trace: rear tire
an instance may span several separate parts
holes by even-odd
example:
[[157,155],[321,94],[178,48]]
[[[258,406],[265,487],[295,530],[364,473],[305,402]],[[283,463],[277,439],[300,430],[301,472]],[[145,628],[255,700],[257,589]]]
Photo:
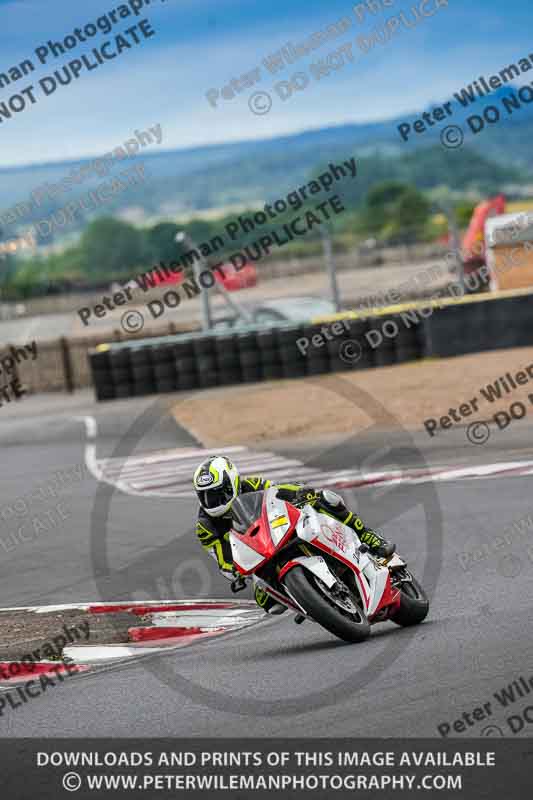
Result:
[[365,613],[358,604],[358,620],[347,611],[342,611],[335,605],[333,600],[322,592],[319,583],[313,574],[299,566],[293,568],[284,576],[283,581],[289,592],[313,619],[332,634],[345,641],[356,643],[365,640],[370,634],[370,626]]
[[389,618],[398,625],[403,627],[407,627],[419,624],[425,619],[429,611],[429,601],[423,589],[416,579],[412,576],[412,580],[401,584],[401,593],[400,606],[397,612],[396,612]]

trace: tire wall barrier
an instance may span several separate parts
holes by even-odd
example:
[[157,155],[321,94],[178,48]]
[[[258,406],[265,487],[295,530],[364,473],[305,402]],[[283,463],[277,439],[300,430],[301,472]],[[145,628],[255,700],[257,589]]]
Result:
[[372,316],[350,319],[349,324],[309,323],[271,328],[242,329],[208,334],[194,333],[102,345],[89,352],[89,362],[97,400],[102,401],[158,393],[198,390],[217,386],[295,378],[341,371],[345,372],[405,363],[426,357],[448,357],[489,350],[533,345],[533,293],[517,296],[472,302],[453,302],[421,314],[413,310],[391,313],[387,310]]
[[[350,330],[328,341],[320,334],[325,325],[298,325],[205,335],[200,334],[169,336],[162,340],[152,341],[139,340],[129,343],[102,345],[88,354],[97,400],[102,401],[158,393],[195,390],[224,385],[232,385],[301,377],[377,366],[378,362],[373,351],[364,336],[368,328],[367,321],[359,320],[353,323]],[[352,341],[355,335],[361,341],[362,349],[357,363],[341,357],[343,342]],[[320,347],[310,345],[306,352],[302,353],[301,340],[305,338],[312,342],[314,336],[323,340]],[[413,353],[413,357],[420,357],[422,353]]]
[[449,305],[435,312],[423,323],[423,337],[426,343],[426,355],[437,357],[450,357],[491,350],[529,346],[533,346],[533,294],[523,294],[519,296],[483,301]]

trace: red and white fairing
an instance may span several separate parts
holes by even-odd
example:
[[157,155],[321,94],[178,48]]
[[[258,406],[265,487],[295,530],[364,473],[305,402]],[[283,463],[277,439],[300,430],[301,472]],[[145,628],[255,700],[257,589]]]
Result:
[[[392,588],[389,569],[405,565],[396,554],[386,567],[379,564],[365,552],[360,552],[361,541],[354,531],[328,515],[316,511],[310,504],[299,510],[287,502],[277,497],[277,489],[273,487],[265,491],[261,516],[243,535],[231,530],[230,536],[234,565],[242,575],[250,576],[262,566],[294,536],[312,545],[315,551],[312,555],[303,555],[289,560],[282,568],[278,576],[279,580],[293,567],[300,566],[311,572],[330,588],[337,582],[337,578],[330,569],[325,559],[316,553],[316,548],[341,562],[353,571],[365,612],[370,619],[383,608],[396,606],[400,599],[399,591]],[[286,605],[292,605],[269,585],[255,575],[253,580]]]
[[255,571],[281,548],[291,535],[300,515],[299,511],[291,505],[275,496],[277,491],[274,487],[265,491],[261,518],[257,526],[253,526],[243,535],[231,530],[230,536],[234,565],[241,574],[248,575]]
[[[361,542],[355,531],[330,516],[316,511],[310,506],[306,506],[296,526],[296,532],[299,538],[312,544],[350,567],[354,573],[366,613],[370,617],[376,613],[383,607],[399,600],[399,592],[391,588],[389,567],[404,566],[404,563],[396,554],[386,567],[381,566],[365,552],[360,552]],[[329,574],[329,582],[325,581],[329,587],[337,580],[324,561],[320,572]],[[301,564],[303,559],[297,559]],[[323,579],[322,575],[317,575]]]

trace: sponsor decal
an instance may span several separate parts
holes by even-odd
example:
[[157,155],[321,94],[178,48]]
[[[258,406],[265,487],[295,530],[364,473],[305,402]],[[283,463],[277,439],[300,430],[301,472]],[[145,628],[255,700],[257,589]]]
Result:
[[333,527],[326,525],[321,525],[321,532],[326,539],[334,545],[334,547],[344,553],[347,549],[345,535],[340,525]]

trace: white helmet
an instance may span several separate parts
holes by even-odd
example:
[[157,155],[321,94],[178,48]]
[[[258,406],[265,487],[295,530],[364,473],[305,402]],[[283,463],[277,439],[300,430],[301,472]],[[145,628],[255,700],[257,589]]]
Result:
[[238,471],[229,459],[223,456],[216,456],[208,459],[199,465],[194,474],[193,483],[201,506],[211,517],[220,517],[228,512],[239,491],[240,478]]

